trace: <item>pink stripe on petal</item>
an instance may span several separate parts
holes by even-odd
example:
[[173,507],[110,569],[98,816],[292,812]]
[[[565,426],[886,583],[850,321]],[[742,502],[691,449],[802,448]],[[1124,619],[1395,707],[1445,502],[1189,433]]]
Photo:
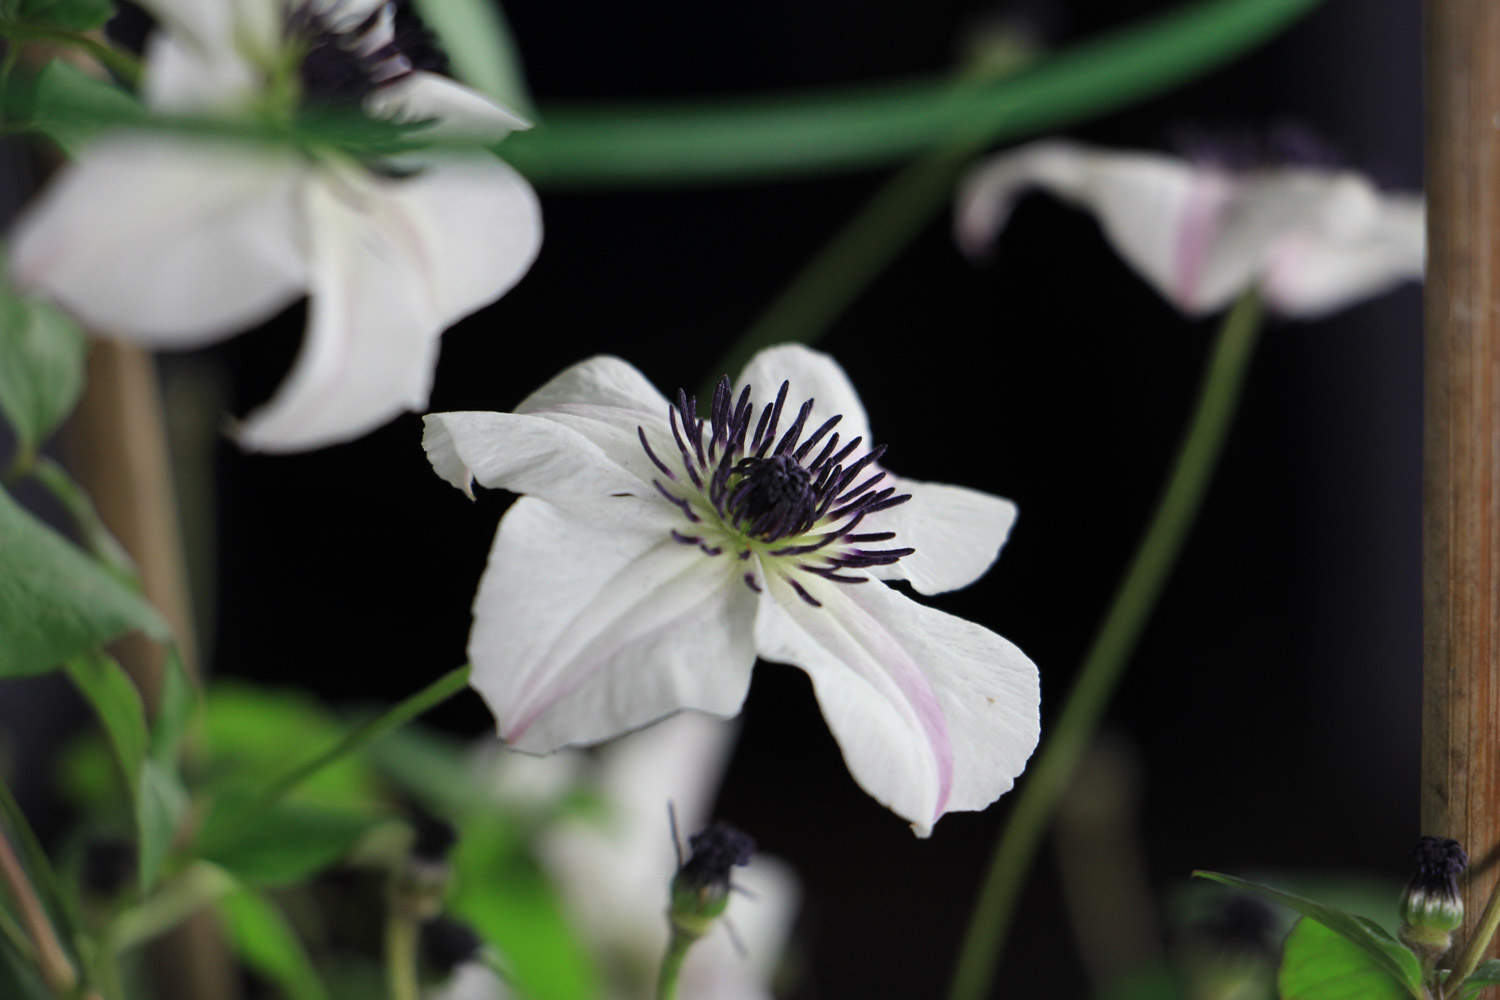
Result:
[[1230,186],[1226,179],[1215,173],[1203,173],[1196,177],[1185,200],[1178,222],[1175,269],[1176,278],[1172,292],[1173,299],[1180,308],[1191,311],[1202,306],[1196,300],[1205,263],[1211,246],[1218,233],[1218,222],[1229,197]]

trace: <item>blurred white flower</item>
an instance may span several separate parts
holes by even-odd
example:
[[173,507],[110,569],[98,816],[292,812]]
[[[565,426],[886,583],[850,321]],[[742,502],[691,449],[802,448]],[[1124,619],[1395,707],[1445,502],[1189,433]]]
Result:
[[1287,316],[1314,317],[1374,295],[1402,281],[1422,278],[1425,255],[1424,211],[1421,195],[1381,193],[1359,174],[1290,166],[1233,173],[1156,154],[1099,150],[1064,141],[1042,141],[994,156],[968,175],[959,192],[956,225],[958,242],[967,253],[976,254],[993,242],[1022,193],[1037,187],[1095,214],[1110,244],[1161,294],[1185,313],[1197,315],[1219,310],[1254,285],[1270,308]]
[[992,564],[1016,517],[1010,501],[964,488],[899,479],[881,468],[857,394],[836,362],[799,346],[761,351],[743,373],[737,402],[724,379],[705,422],[683,394],[671,405],[637,370],[617,358],[597,357],[566,370],[509,413],[448,413],[427,416],[424,445],[437,474],[467,493],[473,481],[525,494],[502,519],[478,595],[469,647],[473,684],[487,700],[507,744],[533,754],[604,740],[690,707],[724,717],[740,711],[756,657],[799,666],[809,674],[824,714],[858,783],[924,835],[947,810],[981,810],[1011,787],[1038,740],[1038,677],[1034,664],[1009,641],[977,625],[923,606],[877,580],[902,578],[927,595],[968,585]]
[[[114,134],[94,141],[27,211],[12,234],[11,269],[16,283],[51,295],[101,334],[159,347],[186,348],[222,338],[271,316],[306,293],[310,298],[308,330],[294,371],[272,401],[250,416],[238,434],[245,447],[278,450],[314,448],[360,435],[405,410],[426,406],[443,329],[509,290],[530,265],[541,241],[540,212],[534,193],[520,176],[493,155],[404,156],[397,162],[365,164],[338,150],[295,150],[138,133]],[[478,94],[424,68],[432,50],[403,7],[381,0],[151,0],[143,3],[163,23],[148,45],[142,91],[148,107],[165,112],[288,117],[303,105],[334,105],[495,141],[527,123]]]

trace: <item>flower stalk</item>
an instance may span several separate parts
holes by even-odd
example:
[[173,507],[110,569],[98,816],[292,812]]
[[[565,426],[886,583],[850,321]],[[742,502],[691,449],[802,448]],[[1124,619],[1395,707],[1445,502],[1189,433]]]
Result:
[[1261,302],[1254,292],[1246,292],[1227,315],[1218,334],[1187,431],[1151,521],[1121,583],[1059,717],[1029,773],[997,845],[966,932],[949,995],[950,1000],[974,1000],[986,996],[1025,876],[1029,873],[1041,839],[1117,685],[1199,509],[1213,469],[1224,444],[1261,324]]
[[675,1000],[680,972],[689,949],[699,936],[687,933],[674,926],[667,948],[663,956],[658,978],[656,1000]]
[[77,971],[64,949],[26,873],[4,833],[0,830],[0,878],[32,943],[38,968],[49,989],[59,998],[70,997],[78,985]]

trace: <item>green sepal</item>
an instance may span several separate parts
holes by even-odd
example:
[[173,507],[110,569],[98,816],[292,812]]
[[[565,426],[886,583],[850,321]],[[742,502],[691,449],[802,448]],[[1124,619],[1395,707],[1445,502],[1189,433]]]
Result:
[[1423,994],[1421,964],[1415,955],[1376,923],[1365,918],[1336,909],[1306,898],[1220,873],[1196,871],[1192,874],[1251,894],[1288,907],[1322,925],[1365,953],[1412,997],[1422,1000]]

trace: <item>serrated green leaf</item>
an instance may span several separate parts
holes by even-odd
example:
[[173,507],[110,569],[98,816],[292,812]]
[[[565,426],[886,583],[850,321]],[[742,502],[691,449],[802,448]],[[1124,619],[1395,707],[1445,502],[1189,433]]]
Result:
[[1311,918],[1360,949],[1382,968],[1412,997],[1423,998],[1421,965],[1418,959],[1377,924],[1364,918],[1355,916],[1314,901],[1266,886],[1218,873],[1196,870],[1193,876],[1208,879],[1289,907],[1306,917]]
[[222,897],[217,905],[235,951],[245,963],[278,985],[291,1000],[328,1000],[329,995],[301,943],[286,920],[274,904],[264,896],[246,889]]
[[523,70],[518,51],[499,5],[490,0],[416,0],[416,7],[425,24],[439,40],[449,59],[454,75],[478,90],[496,99],[510,109],[530,117],[533,106],[525,84]]
[[1311,918],[1305,917],[1299,920],[1286,940],[1277,984],[1283,1000],[1401,1000],[1408,992],[1392,975],[1391,971],[1363,948]]
[[1500,960],[1489,959],[1480,963],[1475,970],[1463,984],[1459,996],[1459,1000],[1472,1000],[1490,986],[1500,985]]
[[0,491],[0,678],[44,673],[129,631],[141,629],[154,638],[165,639],[170,633],[164,621],[146,602],[99,565]]
[[111,0],[21,0],[18,6],[17,18],[33,24],[59,27],[75,31],[86,31],[101,27],[113,15],[114,7]]
[[25,125],[50,137],[70,156],[76,156],[83,145],[103,129],[140,120],[146,115],[145,109],[126,91],[90,76],[71,64],[55,58],[39,72],[34,82]]
[[101,652],[91,652],[67,662],[65,669],[73,683],[89,702],[108,737],[132,801],[138,792],[148,744],[148,733],[141,696],[130,676],[111,658]]
[[170,851],[189,803],[189,797],[175,773],[153,760],[147,760],[144,764],[135,807],[137,822],[139,858],[138,869],[142,893],[147,892],[154,884]]
[[199,706],[198,690],[187,674],[177,649],[169,649],[164,665],[162,687],[159,697],[154,727],[151,734],[150,755],[160,766],[170,769],[174,768],[181,745],[197,713]]
[[87,339],[80,327],[53,305],[21,296],[7,288],[0,288],[0,410],[11,424],[23,449],[33,452],[72,410],[82,388]]
[[247,885],[272,886],[292,884],[329,867],[346,856],[358,840],[379,821],[375,816],[343,809],[332,809],[290,802],[281,802],[258,809],[253,824],[241,824],[232,818],[244,814],[231,803],[224,803],[213,815],[199,841],[198,850],[203,857],[218,864]]

